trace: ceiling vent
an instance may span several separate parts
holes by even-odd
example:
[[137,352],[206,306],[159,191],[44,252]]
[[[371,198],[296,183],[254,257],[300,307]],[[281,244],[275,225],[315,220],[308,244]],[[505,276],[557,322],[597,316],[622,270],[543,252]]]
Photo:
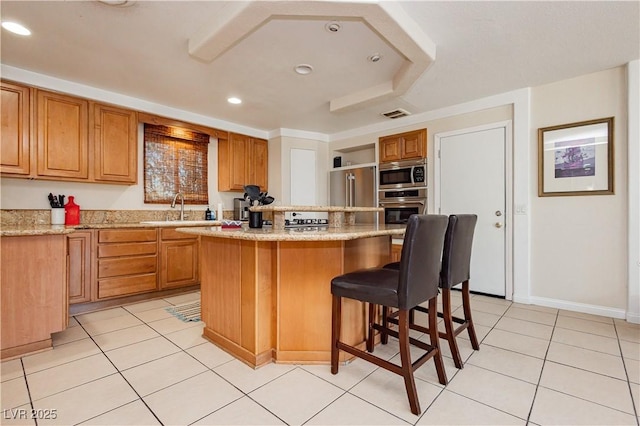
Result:
[[403,109],[400,108],[380,114],[386,117],[391,119],[395,119],[406,116],[411,115],[411,113]]

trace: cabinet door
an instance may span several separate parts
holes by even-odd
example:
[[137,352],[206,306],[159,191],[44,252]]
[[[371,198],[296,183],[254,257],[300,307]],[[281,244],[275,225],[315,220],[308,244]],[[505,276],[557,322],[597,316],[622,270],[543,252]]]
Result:
[[82,179],[88,179],[88,102],[82,99],[43,91],[37,91],[37,150],[38,154],[37,167],[37,173],[41,176]]
[[233,190],[243,191],[244,185],[252,183],[247,181],[248,175],[248,170],[250,163],[250,139],[248,136],[230,133],[230,150],[231,154],[230,183],[230,189]]
[[420,130],[422,131],[410,132],[402,135],[401,151],[401,155],[402,159],[407,159],[422,158],[426,157],[426,130]]
[[401,244],[392,244],[391,249],[391,262],[399,262],[401,258],[402,246]]
[[172,288],[197,284],[199,282],[198,265],[198,239],[182,240],[164,241],[161,243],[160,274],[160,289]]
[[249,183],[261,186],[260,187],[261,191],[266,192],[268,189],[268,141],[261,139],[252,139],[252,150],[251,163],[249,166],[250,173],[249,174]]
[[0,161],[1,159],[0,170],[3,173],[23,175],[28,175],[30,172],[30,164],[29,101],[30,97],[29,88],[4,82],[1,82],[1,107],[0,107],[1,119],[0,146],[1,144]]
[[70,304],[90,301],[91,297],[90,291],[91,287],[91,232],[77,231],[67,237],[68,243],[69,263],[68,276],[69,302]]
[[401,141],[399,137],[390,137],[386,138],[380,139],[379,144],[379,162],[386,162],[397,161],[401,159]]
[[94,156],[95,161],[94,170],[95,181],[100,181],[118,183],[135,184],[137,180],[137,112],[99,104],[93,104],[92,140],[94,144],[95,151]]

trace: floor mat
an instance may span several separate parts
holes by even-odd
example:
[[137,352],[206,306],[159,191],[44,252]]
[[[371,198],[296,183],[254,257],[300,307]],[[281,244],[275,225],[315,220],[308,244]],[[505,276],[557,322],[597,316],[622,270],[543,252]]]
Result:
[[201,308],[200,301],[197,301],[165,308],[165,310],[175,316],[181,320],[185,322],[191,322],[200,321],[201,312]]

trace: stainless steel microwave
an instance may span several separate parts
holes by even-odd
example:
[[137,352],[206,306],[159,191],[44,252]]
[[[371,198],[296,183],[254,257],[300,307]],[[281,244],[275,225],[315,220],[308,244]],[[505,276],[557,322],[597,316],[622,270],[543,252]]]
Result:
[[420,159],[418,160],[409,160],[387,163],[381,163],[379,167],[379,177],[378,181],[380,190],[391,189],[396,189],[416,187],[427,187],[426,176],[427,168],[426,159]]

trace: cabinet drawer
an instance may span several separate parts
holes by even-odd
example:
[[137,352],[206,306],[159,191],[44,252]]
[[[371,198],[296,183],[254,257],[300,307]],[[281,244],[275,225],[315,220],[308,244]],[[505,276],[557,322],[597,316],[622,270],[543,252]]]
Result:
[[132,275],[150,273],[155,273],[156,271],[157,260],[156,256],[143,256],[141,257],[113,258],[107,259],[100,259],[98,263],[98,279],[126,275]]
[[186,234],[179,232],[172,228],[162,228],[161,231],[161,239],[164,240],[192,239],[191,240],[199,238],[196,236],[198,235]]
[[101,280],[98,281],[98,299],[132,294],[146,292],[156,290],[156,273],[138,276],[114,278]]
[[98,242],[101,243],[136,242],[149,242],[156,241],[156,229],[127,229],[125,230],[101,230],[98,234]]
[[150,242],[148,243],[116,244],[102,245],[98,246],[98,258],[123,256],[152,255],[156,253],[157,246],[157,242]]

